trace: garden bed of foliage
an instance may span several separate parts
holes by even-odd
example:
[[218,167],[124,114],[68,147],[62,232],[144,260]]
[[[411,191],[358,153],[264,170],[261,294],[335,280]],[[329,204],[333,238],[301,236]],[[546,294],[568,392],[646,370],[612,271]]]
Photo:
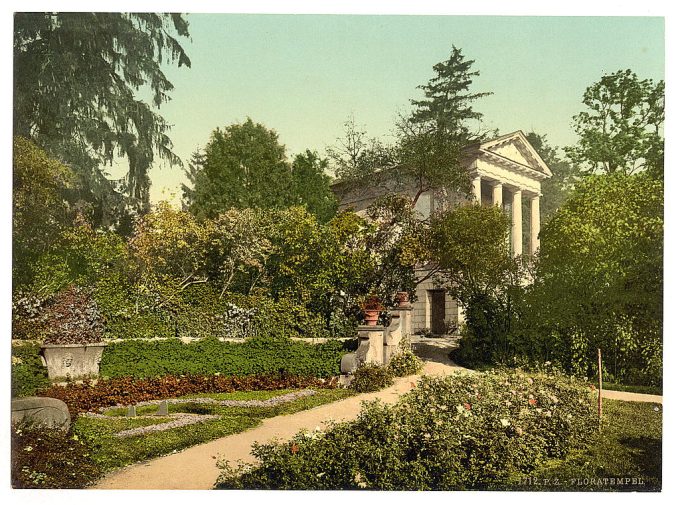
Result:
[[325,379],[307,376],[307,377],[283,374],[272,375],[228,376],[214,374],[206,375],[165,376],[142,379],[127,377],[100,380],[96,382],[71,383],[64,385],[53,385],[39,393],[44,396],[60,399],[66,403],[72,416],[82,412],[94,411],[100,408],[121,405],[130,405],[144,401],[174,398],[189,394],[210,393],[229,393],[237,391],[252,391],[306,388],[334,389],[337,385],[337,378]]
[[194,374],[250,375],[272,373],[286,373],[296,375],[323,377],[339,375],[341,357],[357,343],[333,340],[319,344],[313,344],[282,338],[249,338],[240,343],[222,342],[215,338],[208,338],[186,344],[176,339],[151,341],[138,340],[113,343],[108,345],[102,357],[100,376],[113,378],[126,376],[140,378],[165,375]]
[[[107,472],[126,465],[164,455],[257,426],[264,418],[293,413],[347,397],[353,393],[349,390],[331,387],[327,384],[314,384],[315,394],[298,397],[291,401],[266,407],[230,407],[196,402],[169,406],[169,417],[146,416],[130,418],[121,415],[102,418],[78,416],[68,432],[41,429],[27,425],[17,425],[12,431],[12,485],[16,488],[82,488],[93,484]],[[203,423],[126,437],[123,444],[117,435],[123,431],[170,421],[181,411],[212,417]],[[181,397],[187,400],[198,397],[219,400],[265,400],[289,393],[290,389],[255,390],[226,393],[196,394]],[[248,387],[273,387],[285,383],[272,380],[266,383],[261,378],[259,383],[251,382]],[[297,388],[300,384],[312,385],[311,381],[288,381],[289,386]]]
[[356,420],[331,425],[324,434],[301,433],[289,442],[256,444],[253,450],[259,461],[257,466],[241,465],[233,467],[225,463],[217,487],[222,488],[255,489],[342,489],[431,490],[498,489],[513,475],[532,471],[550,458],[563,458],[570,450],[582,448],[597,430],[596,410],[593,397],[585,384],[569,377],[541,375],[531,376],[520,373],[494,372],[481,374],[461,374],[443,378],[425,377],[393,407],[376,402],[366,405]]

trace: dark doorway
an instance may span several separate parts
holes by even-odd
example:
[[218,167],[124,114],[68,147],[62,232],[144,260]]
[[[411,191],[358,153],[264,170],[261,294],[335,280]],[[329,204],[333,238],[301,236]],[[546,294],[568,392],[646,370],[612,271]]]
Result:
[[431,306],[430,317],[430,327],[433,334],[438,335],[442,335],[446,333],[445,316],[445,290],[430,290],[430,297]]

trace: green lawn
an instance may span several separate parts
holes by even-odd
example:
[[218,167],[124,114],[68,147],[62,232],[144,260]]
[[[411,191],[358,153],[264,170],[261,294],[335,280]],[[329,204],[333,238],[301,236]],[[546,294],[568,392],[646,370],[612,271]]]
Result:
[[[565,461],[552,461],[528,475],[517,478],[510,487],[517,490],[550,491],[655,491],[661,490],[662,406],[658,404],[637,402],[627,402],[604,399],[603,406],[604,420],[601,433],[594,433],[589,449],[572,452]],[[609,479],[624,479],[613,482]]]
[[[186,412],[221,415],[219,419],[158,432],[121,439],[114,436],[116,432],[145,425],[167,422],[171,418],[161,417],[154,419],[139,419],[122,417],[107,419],[90,418],[80,416],[75,423],[74,433],[91,447],[92,455],[96,462],[105,472],[134,463],[175,452],[204,442],[243,431],[256,426],[265,418],[296,412],[351,396],[354,392],[344,389],[321,389],[314,395],[300,398],[290,402],[272,407],[223,407],[218,405],[200,404],[169,404],[169,412]],[[259,399],[263,400],[291,392],[290,390],[270,391],[239,392],[226,394],[200,395],[220,400],[228,399],[239,400]],[[138,415],[151,414],[157,410],[156,406],[137,408]],[[127,410],[119,409],[108,413],[114,416],[120,416]]]

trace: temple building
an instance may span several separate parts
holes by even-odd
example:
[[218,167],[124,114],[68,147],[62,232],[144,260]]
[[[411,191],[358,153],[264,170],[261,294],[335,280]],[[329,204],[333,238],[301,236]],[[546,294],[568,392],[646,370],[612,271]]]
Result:
[[[511,218],[510,249],[515,256],[524,253],[533,254],[539,247],[541,182],[553,175],[549,168],[521,131],[517,131],[467,147],[462,154],[461,161],[470,172],[473,186],[472,197],[483,205],[499,205]],[[444,288],[436,285],[433,279],[427,279],[418,284],[416,292],[417,299],[413,304],[413,331],[426,331],[436,334],[444,334],[462,322],[463,310]],[[349,191],[342,191],[342,183],[335,184],[333,188],[340,197],[340,210],[351,208],[360,215],[365,214],[367,208],[379,197],[391,191],[388,171],[380,175],[381,181],[372,187]],[[444,190],[422,192],[416,201],[415,209],[426,220],[435,209],[445,205],[460,205],[468,201],[464,195],[451,194]],[[523,228],[523,201],[530,215],[528,230]],[[413,199],[417,193],[415,187],[411,190],[407,187],[401,190]],[[418,273],[424,277],[425,269]],[[527,249],[523,250],[523,244],[527,244]]]

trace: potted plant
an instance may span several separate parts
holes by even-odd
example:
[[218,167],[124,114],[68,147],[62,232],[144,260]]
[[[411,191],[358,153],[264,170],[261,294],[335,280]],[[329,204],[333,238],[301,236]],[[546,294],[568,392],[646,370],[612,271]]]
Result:
[[364,301],[362,305],[362,309],[364,316],[365,324],[369,326],[376,326],[379,319],[380,313],[384,308],[377,296],[371,295]]
[[402,308],[408,307],[409,305],[409,295],[407,291],[400,291],[396,293],[396,295],[395,299],[397,307]]
[[46,311],[47,329],[41,352],[50,379],[64,378],[75,379],[97,376],[99,372],[99,365],[105,345],[102,340],[104,328],[103,318],[90,291],[75,286],[71,286],[55,296]]

